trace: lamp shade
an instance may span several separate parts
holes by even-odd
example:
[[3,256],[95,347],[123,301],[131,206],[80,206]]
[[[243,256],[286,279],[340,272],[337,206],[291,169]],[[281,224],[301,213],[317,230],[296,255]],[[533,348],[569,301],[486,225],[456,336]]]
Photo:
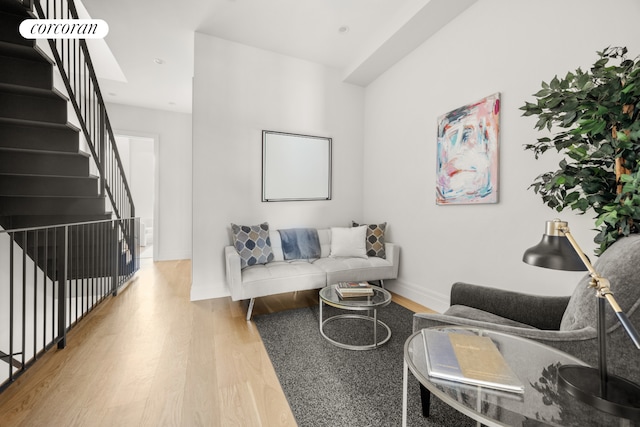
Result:
[[583,271],[588,270],[586,266],[563,232],[563,228],[567,227],[567,223],[563,221],[556,220],[552,221],[547,221],[545,231],[540,242],[536,245],[526,250],[523,256],[523,261],[528,264],[541,267],[559,270],[576,271]]

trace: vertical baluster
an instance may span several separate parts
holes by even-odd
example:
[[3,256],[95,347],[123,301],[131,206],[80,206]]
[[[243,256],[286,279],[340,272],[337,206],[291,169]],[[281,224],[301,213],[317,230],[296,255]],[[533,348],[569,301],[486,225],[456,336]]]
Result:
[[96,240],[96,227],[94,222],[91,227],[91,238],[90,251],[92,260],[91,263],[91,277],[92,277],[91,281],[92,285],[91,294],[91,307],[94,308],[96,301],[96,280],[95,276],[96,266],[96,258],[95,254]]
[[101,287],[101,247],[102,243],[101,234],[101,224],[97,222],[96,227],[96,245],[95,249],[96,255],[96,268],[95,272],[96,280],[96,284],[97,292],[96,290],[98,304],[102,298]]
[[75,295],[75,322],[77,323],[80,317],[82,316],[79,305],[78,278],[78,260],[82,255],[79,250],[78,231],[78,225],[73,225],[72,232],[74,243],[71,248],[73,251],[73,256],[70,257],[70,274],[73,279]]
[[83,223],[80,233],[81,234],[80,245],[82,249],[82,259],[80,263],[81,267],[80,277],[82,277],[82,286],[80,287],[82,291],[82,312],[86,313],[88,309],[87,306],[86,294],[87,282],[87,248],[85,244],[86,237],[86,233],[87,225]]
[[[100,132],[98,136],[98,143],[100,152],[99,159],[99,165],[101,178],[100,181],[100,194],[103,198],[105,194],[105,175],[104,160],[106,156],[106,144],[105,137],[104,126],[100,125]],[[100,124],[104,123],[105,115],[104,109],[101,109],[100,114]]]
[[22,253],[21,261],[22,265],[21,267],[22,277],[22,296],[21,335],[21,360],[23,367],[26,362],[26,289],[27,285],[26,281],[27,263],[27,258],[26,254],[27,250],[27,240],[26,231],[21,231]]
[[96,260],[95,265],[96,263],[96,274],[95,272],[96,280],[96,303],[99,303],[101,299],[101,280],[100,276],[101,272],[100,270],[101,266],[101,261],[100,257],[101,253],[101,227],[100,223],[96,223],[96,245],[95,250]]
[[[83,93],[86,93],[87,68],[84,62],[83,60],[82,81],[82,86],[80,92],[79,90],[79,95],[82,100],[83,110],[83,118],[86,118],[87,115],[86,104]],[[84,56],[81,51],[81,56]]]
[[57,285],[57,281],[59,276],[57,268],[58,266],[58,233],[56,228],[51,228],[50,231],[53,239],[52,246],[52,260],[51,265],[53,270],[52,273],[52,297],[51,330],[51,335],[53,341],[56,337],[55,329],[57,324],[57,308],[55,303],[56,299],[55,296],[59,295]]
[[77,92],[79,77],[78,61],[77,54],[78,56],[77,47],[77,40],[73,39],[73,82],[72,89],[74,93],[78,93]]
[[67,272],[68,244],[68,226],[62,226],[57,228],[58,236],[58,248],[57,246],[58,258],[57,270],[58,294],[58,348],[61,349],[66,346],[66,294]]
[[[15,326],[14,317],[15,316],[14,309],[14,246],[15,234],[11,233],[9,241],[9,312],[9,360],[12,361],[14,357],[14,330]],[[13,381],[13,365],[9,362],[9,379]]]
[[107,224],[104,222],[100,222],[100,232],[101,236],[100,249],[101,254],[100,259],[100,274],[101,288],[100,292],[101,296],[101,299],[104,299],[106,294],[105,289],[106,289],[105,280],[106,277],[105,270],[106,244],[107,240],[106,235],[106,230]]
[[65,226],[66,238],[66,243],[65,247],[66,253],[65,269],[66,273],[65,275],[66,279],[64,283],[66,295],[67,295],[66,311],[67,315],[66,319],[65,330],[67,330],[71,328],[73,324],[73,308],[74,308],[72,299],[73,297],[72,278],[71,261],[73,254],[72,245],[73,243],[71,230],[72,230],[71,226]]
[[49,264],[48,251],[48,239],[49,229],[45,228],[43,231],[43,260],[42,264],[43,276],[42,274],[43,280],[43,323],[42,327],[43,335],[43,349],[47,349],[47,306],[48,284],[48,268]]
[[81,270],[82,260],[85,255],[82,249],[81,233],[80,232],[82,225],[79,224],[74,227],[74,232],[76,235],[76,241],[75,250],[77,255],[74,258],[74,268],[75,286],[76,292],[75,296],[76,300],[76,318],[80,319],[84,317],[84,311],[82,307],[82,302],[81,298],[82,290],[82,274]]
[[116,295],[118,290],[117,269],[117,257],[118,249],[117,251],[118,241],[118,228],[115,221],[111,223],[110,231],[111,233],[111,243],[110,247],[111,255],[109,259],[110,261],[109,267],[110,271],[111,281],[112,295]]
[[33,259],[34,263],[33,270],[34,279],[33,288],[34,295],[33,300],[33,308],[34,306],[33,315],[33,351],[34,359],[37,359],[38,353],[37,347],[38,319],[38,304],[37,306],[38,298],[38,275],[39,257],[38,250],[39,252],[38,239],[38,231],[34,229],[33,234]]

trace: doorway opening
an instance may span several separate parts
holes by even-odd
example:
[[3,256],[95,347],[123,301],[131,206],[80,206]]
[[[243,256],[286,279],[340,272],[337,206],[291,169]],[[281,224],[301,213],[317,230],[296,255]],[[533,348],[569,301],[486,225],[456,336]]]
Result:
[[135,216],[140,218],[140,258],[155,260],[157,256],[157,207],[158,203],[157,190],[157,164],[156,160],[157,138],[153,136],[133,135],[126,133],[120,133],[115,135],[116,142],[129,187],[131,191],[135,206]]

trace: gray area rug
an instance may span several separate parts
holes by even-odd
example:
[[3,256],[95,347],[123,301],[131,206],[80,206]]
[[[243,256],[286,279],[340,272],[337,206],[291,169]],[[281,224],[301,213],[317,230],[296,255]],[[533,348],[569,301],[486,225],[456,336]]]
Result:
[[[378,317],[392,329],[392,337],[387,343],[376,349],[364,351],[347,350],[334,346],[319,334],[318,306],[285,311],[253,317],[299,427],[344,426],[400,426],[402,419],[402,384],[404,343],[412,332],[412,312],[392,302],[385,308],[378,310]],[[431,400],[431,414],[429,418],[422,417],[419,394],[419,382],[409,373],[408,414],[408,426],[455,427],[477,425],[471,419],[449,407],[434,396]],[[331,338],[352,344],[373,342],[372,322],[349,319],[328,322],[325,331]],[[351,313],[324,306],[324,319],[333,314]],[[387,331],[378,327],[378,334],[382,337]]]

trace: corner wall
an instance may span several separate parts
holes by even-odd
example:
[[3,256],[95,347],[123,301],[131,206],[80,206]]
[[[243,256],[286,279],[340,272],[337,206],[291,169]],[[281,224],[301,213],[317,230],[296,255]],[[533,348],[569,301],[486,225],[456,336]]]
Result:
[[[191,296],[193,300],[230,295],[226,283],[223,254],[224,246],[231,244],[229,231],[230,223],[251,225],[267,221],[272,228],[348,226],[351,220],[362,220],[363,135],[363,88],[341,82],[341,72],[317,64],[205,35],[196,32],[195,39],[193,98],[193,277]],[[299,202],[261,202],[262,130],[267,130],[332,137],[332,200]]]
[[[595,52],[609,46],[628,46],[632,58],[640,53],[640,3],[633,0],[606,2],[595,0],[534,1],[480,0],[366,88],[364,164],[377,165],[386,171],[384,177],[371,168],[364,168],[364,212],[376,212],[375,221],[389,221],[389,238],[402,247],[399,280],[390,283],[389,288],[436,310],[447,308],[452,282],[463,281],[536,294],[569,295],[582,274],[547,270],[526,265],[521,260],[524,250],[538,242],[543,232],[545,221],[558,217],[568,221],[577,240],[593,260],[594,214],[579,216],[569,211],[558,213],[545,206],[538,195],[527,189],[538,174],[557,168],[558,158],[535,160],[532,153],[523,149],[524,144],[534,142],[539,135],[533,128],[536,119],[522,117],[518,109],[538,91],[541,83],[581,66],[586,70],[597,59]],[[436,128],[438,116],[496,92],[501,92],[499,204],[435,206]]]

